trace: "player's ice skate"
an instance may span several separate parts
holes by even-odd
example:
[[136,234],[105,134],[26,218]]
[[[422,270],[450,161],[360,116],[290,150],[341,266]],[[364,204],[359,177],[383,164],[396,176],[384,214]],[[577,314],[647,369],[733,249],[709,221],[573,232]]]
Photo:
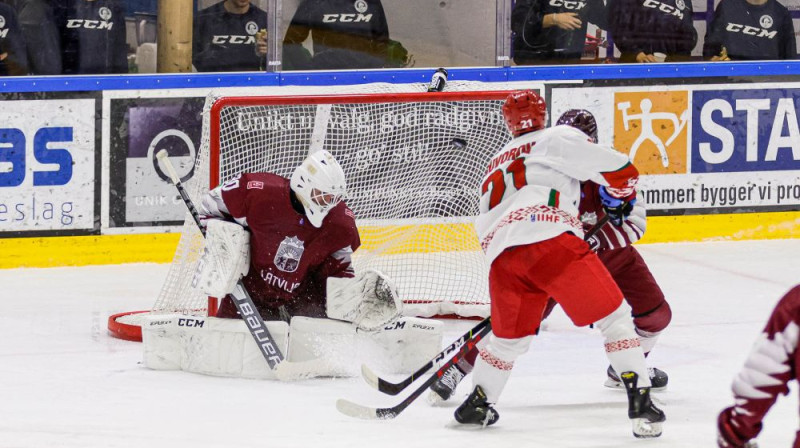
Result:
[[465,376],[466,374],[457,366],[453,364],[438,380],[432,384],[427,398],[429,403],[433,405],[438,405],[450,399],[455,392],[458,385]]
[[653,403],[650,397],[650,387],[637,388],[638,376],[635,372],[623,372],[620,377],[626,389],[629,402],[628,415],[632,423],[632,430],[635,437],[640,438],[652,438],[661,436],[662,432],[662,425],[666,418],[665,414],[657,407]]
[[457,408],[454,414],[456,421],[462,424],[475,424],[484,427],[494,424],[498,421],[499,415],[489,402],[487,402],[487,398],[482,388],[478,384],[462,405]]
[[[651,391],[656,392],[666,390],[668,382],[668,377],[667,373],[657,368],[651,367],[648,371],[651,383]],[[607,369],[607,378],[604,385],[610,388],[625,389],[623,384],[613,367],[609,365]]]

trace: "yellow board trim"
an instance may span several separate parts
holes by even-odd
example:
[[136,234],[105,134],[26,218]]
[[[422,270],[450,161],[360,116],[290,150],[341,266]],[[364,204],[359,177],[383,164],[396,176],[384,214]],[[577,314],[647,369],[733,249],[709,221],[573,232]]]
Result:
[[[176,233],[158,234],[103,235],[98,236],[25,238],[10,238],[0,239],[0,268],[75,266],[132,263],[171,263],[180,235]],[[800,238],[800,212],[728,214],[649,217],[646,235],[639,243],[692,242],[731,240],[774,239]],[[475,229],[469,224],[435,224],[388,226],[361,226],[362,249],[372,251],[382,251],[384,247],[391,247],[385,254],[456,251],[460,250],[479,251]]]

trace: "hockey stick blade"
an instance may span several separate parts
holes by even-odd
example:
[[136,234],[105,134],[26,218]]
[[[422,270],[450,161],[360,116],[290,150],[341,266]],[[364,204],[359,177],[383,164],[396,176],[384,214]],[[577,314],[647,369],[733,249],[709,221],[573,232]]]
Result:
[[387,381],[377,375],[364,363],[361,368],[362,377],[369,386],[379,391],[389,395],[397,395],[415,381],[422,375],[444,359],[468,341],[489,324],[489,317],[479,323],[439,353],[432,359],[412,374],[403,380],[397,383]]
[[395,418],[421,395],[453,365],[475,347],[478,342],[487,334],[491,331],[491,325],[489,323],[457,350],[457,353],[440,366],[434,374],[433,374],[407,397],[398,404],[392,407],[382,408],[367,407],[344,399],[337,400],[336,407],[342,414],[357,418],[372,420],[386,420]]

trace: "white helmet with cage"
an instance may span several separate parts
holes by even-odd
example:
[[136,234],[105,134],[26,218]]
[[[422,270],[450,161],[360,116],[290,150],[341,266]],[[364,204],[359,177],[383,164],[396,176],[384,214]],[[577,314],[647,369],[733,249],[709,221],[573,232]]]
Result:
[[290,181],[290,185],[305,209],[306,215],[310,223],[315,227],[319,228],[328,212],[341,202],[346,192],[346,184],[344,172],[334,157],[327,150],[318,150],[307,157],[300,166],[295,169]]

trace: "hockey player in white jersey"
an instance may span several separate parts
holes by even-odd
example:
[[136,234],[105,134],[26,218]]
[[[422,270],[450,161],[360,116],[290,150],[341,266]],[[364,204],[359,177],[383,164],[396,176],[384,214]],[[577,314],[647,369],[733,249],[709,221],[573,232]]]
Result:
[[666,415],[650,400],[650,382],[643,353],[632,322],[630,309],[613,279],[583,238],[584,232],[578,216],[581,181],[592,181],[602,186],[603,204],[613,223],[628,215],[634,207],[638,172],[626,155],[590,141],[582,131],[566,125],[545,129],[546,106],[544,100],[532,90],[511,93],[502,108],[505,120],[514,138],[491,159],[482,183],[480,213],[475,224],[481,245],[490,264],[489,283],[493,332],[481,348],[473,372],[473,392],[455,412],[456,421],[466,424],[492,425],[500,418],[494,406],[507,382],[516,358],[526,352],[539,327],[543,311],[549,297],[554,297],[577,327],[595,323],[605,338],[606,355],[628,391],[628,413],[635,437],[658,437]]

